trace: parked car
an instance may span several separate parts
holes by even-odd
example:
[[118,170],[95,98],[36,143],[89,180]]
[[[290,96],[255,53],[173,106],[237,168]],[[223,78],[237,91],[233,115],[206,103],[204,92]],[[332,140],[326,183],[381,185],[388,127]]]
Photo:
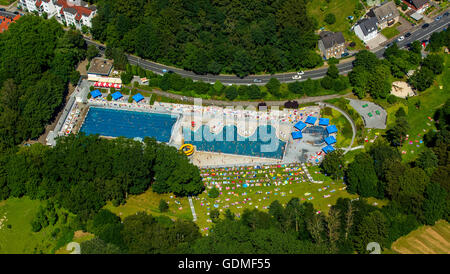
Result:
[[107,49],[105,47],[101,46],[100,46],[97,48],[101,51],[105,51]]
[[6,11],[6,9],[4,8],[0,8],[0,11]]
[[350,54],[348,52],[344,52],[342,55],[342,57],[348,56]]
[[405,34],[406,39],[407,38],[411,36],[411,32],[410,34],[409,32]]
[[449,12],[446,12],[442,15],[444,16],[448,16],[449,14]]
[[297,80],[301,79],[301,75],[300,75],[296,74],[298,75],[294,75],[293,74],[292,79]]
[[169,71],[166,69],[162,69],[163,74],[164,73],[167,73]]
[[435,18],[435,21],[439,21],[442,17],[443,16],[439,16]]
[[385,48],[386,49],[393,45],[393,43],[390,43],[386,45]]
[[298,73],[297,71],[297,75],[304,75],[304,72],[303,71],[299,71]]
[[260,79],[254,79],[253,82],[256,83],[260,83],[263,81]]
[[426,29],[425,28],[429,27],[429,25],[430,24],[426,23],[422,26],[422,29]]
[[403,41],[405,37],[404,36],[400,36],[397,40],[400,42],[401,41]]

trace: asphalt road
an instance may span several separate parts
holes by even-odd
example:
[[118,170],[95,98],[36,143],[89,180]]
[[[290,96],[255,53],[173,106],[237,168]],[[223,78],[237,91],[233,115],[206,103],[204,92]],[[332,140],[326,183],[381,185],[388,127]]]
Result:
[[[164,69],[172,71],[182,76],[191,78],[195,81],[201,80],[205,82],[214,83],[217,79],[224,84],[229,85],[233,84],[238,85],[248,85],[252,84],[263,85],[268,82],[272,78],[276,78],[281,82],[295,82],[292,78],[296,73],[284,73],[269,75],[252,75],[242,78],[232,75],[215,75],[209,74],[203,75],[199,75],[192,72],[177,68],[167,66],[143,59],[133,55],[127,55],[130,64],[139,66],[145,69],[150,70],[156,73],[162,74]],[[423,29],[422,25],[410,33],[412,35],[400,42],[396,42],[400,48],[416,40],[421,41],[430,37],[432,33],[442,31],[445,27],[449,25],[450,20],[450,16],[444,16],[438,21],[432,21],[427,28]],[[326,74],[328,68],[319,68],[321,69],[310,70],[305,72],[300,81],[303,81],[309,78],[314,79],[323,78]],[[341,74],[345,74],[352,70],[353,67],[352,62],[343,60],[342,63],[338,64],[337,66]],[[383,45],[371,51],[376,54],[378,58],[382,58],[385,49]],[[88,44],[93,44],[97,46],[102,45],[85,38]],[[255,78],[262,81],[259,83],[254,83]]]

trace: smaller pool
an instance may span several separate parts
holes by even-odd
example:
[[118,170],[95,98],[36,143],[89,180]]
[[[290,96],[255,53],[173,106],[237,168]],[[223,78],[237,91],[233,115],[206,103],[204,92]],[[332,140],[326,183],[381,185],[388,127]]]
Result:
[[320,126],[310,126],[312,127],[307,127],[302,131],[303,135],[303,140],[311,143],[314,145],[322,145],[325,141],[325,137],[326,139],[329,135],[325,128]]
[[121,110],[93,107],[90,108],[82,127],[80,131],[86,133],[87,135],[94,134],[98,134],[104,136],[116,137],[123,136],[129,138],[133,138],[138,137],[142,138],[147,137],[152,137],[161,142],[169,142],[171,137],[172,129],[177,119],[176,117],[166,114]]
[[244,137],[238,134],[236,126],[227,126],[223,127],[222,131],[216,134],[209,133],[210,131],[209,126],[203,125],[196,131],[192,131],[186,127],[183,128],[183,133],[185,142],[195,145],[197,150],[241,155],[270,158],[282,159],[286,143],[281,140],[279,140],[275,133],[275,128],[269,125],[265,126],[259,126],[253,135],[247,138]]

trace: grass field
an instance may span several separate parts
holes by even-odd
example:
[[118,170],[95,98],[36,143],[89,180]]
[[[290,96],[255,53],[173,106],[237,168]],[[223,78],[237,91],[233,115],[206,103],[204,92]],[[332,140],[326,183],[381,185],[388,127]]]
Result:
[[105,207],[107,209],[121,217],[122,219],[130,215],[136,214],[137,212],[144,211],[155,216],[157,216],[161,214],[158,207],[161,199],[166,200],[169,204],[169,211],[163,214],[173,218],[183,218],[187,219],[192,220],[192,216],[187,197],[181,198],[176,197],[172,194],[158,194],[153,192],[150,187],[145,193],[138,195],[130,195],[127,199],[126,203],[117,207],[113,206],[110,201]]
[[400,238],[392,244],[392,250],[399,253],[404,254],[450,254],[450,224],[443,220],[437,222],[434,226],[423,226],[405,236]]
[[[0,219],[5,218],[7,219],[0,226],[0,254],[18,254],[53,253],[53,249],[56,247],[57,239],[52,237],[51,233],[55,228],[55,226],[49,226],[36,233],[31,231],[31,221],[34,217],[38,209],[42,202],[25,197],[23,198],[11,198],[5,201],[0,202]],[[7,228],[9,224],[12,228]]]
[[[416,96],[408,99],[408,116],[407,116],[410,127],[409,133],[410,139],[401,147],[402,151],[407,151],[403,158],[406,162],[414,160],[420,152],[424,150],[424,145],[419,143],[425,133],[430,130],[435,130],[433,116],[437,108],[443,106],[446,100],[450,98],[450,57],[445,54],[445,69],[443,74],[439,75],[433,86]],[[416,103],[420,101],[420,108],[416,108]],[[412,146],[408,141],[413,141]],[[416,147],[418,143],[420,147]]]
[[[336,147],[341,148],[346,148],[350,145],[353,132],[352,129],[350,122],[338,111],[327,107],[326,109],[321,109],[321,117],[330,119],[330,125],[336,125],[339,130],[338,134],[336,136],[337,142]],[[331,111],[331,115],[330,115],[326,113],[330,113]]]
[[[359,2],[359,0],[347,0],[331,1],[328,4],[326,0],[315,0],[309,2],[307,8],[310,15],[317,19],[319,23],[319,27],[323,27],[327,30],[334,31],[332,32],[341,31],[347,43],[352,41],[356,43],[356,50],[365,48],[361,40],[357,38],[355,34],[350,29],[352,25],[347,18],[349,16],[355,16],[354,12],[356,6]],[[332,13],[336,16],[336,21],[333,25],[329,25],[323,21],[327,13]]]
[[[267,211],[270,204],[276,200],[285,205],[289,200],[295,197],[299,198],[303,202],[307,201],[312,203],[316,210],[327,213],[331,205],[335,204],[339,197],[354,199],[359,196],[350,194],[345,189],[345,184],[341,182],[333,180],[329,177],[319,173],[319,167],[312,165],[308,165],[308,169],[315,180],[323,181],[322,185],[309,182],[304,175],[304,171],[299,164],[288,164],[286,165],[270,165],[259,168],[250,167],[236,168],[202,169],[202,173],[208,186],[218,185],[223,189],[219,190],[221,194],[217,199],[209,198],[206,191],[194,199],[194,204],[198,218],[197,223],[204,234],[211,227],[212,223],[208,216],[210,211],[215,208],[223,215],[228,208],[235,214],[240,214],[246,209],[258,209],[263,211]],[[371,203],[376,202],[380,205],[385,202],[372,199]],[[244,187],[245,183],[249,186]]]
[[8,6],[16,0],[0,0],[0,5],[3,6]]
[[400,24],[401,23],[396,23],[396,24],[390,27],[387,27],[381,30],[382,35],[386,37],[388,39],[390,39],[394,37],[400,33],[397,29],[397,28]]

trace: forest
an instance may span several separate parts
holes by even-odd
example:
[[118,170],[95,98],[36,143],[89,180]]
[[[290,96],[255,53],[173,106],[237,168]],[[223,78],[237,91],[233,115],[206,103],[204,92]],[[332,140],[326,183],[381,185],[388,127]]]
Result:
[[204,187],[200,177],[198,168],[191,164],[185,155],[179,153],[175,148],[162,144],[157,143],[154,139],[146,138],[143,143],[125,138],[119,138],[112,140],[106,140],[94,135],[86,136],[82,133],[58,139],[56,146],[52,148],[39,144],[18,148],[13,152],[5,153],[0,156],[0,201],[12,197],[21,197],[25,195],[33,199],[48,200],[54,200],[62,207],[79,216],[84,221],[88,219],[110,201],[117,206],[124,203],[127,196],[131,194],[141,194],[152,185],[155,192],[160,193],[171,192],[178,196],[195,195],[201,193]]
[[189,0],[185,1],[147,0],[100,0],[92,2],[98,6],[98,14],[93,19],[91,32],[94,39],[106,43],[108,47],[118,48],[141,57],[168,65],[174,65],[200,74],[211,73],[232,73],[241,77],[258,72],[271,73],[306,68],[313,68],[322,64],[322,59],[315,51],[318,37],[314,32],[317,28],[317,21],[306,13],[306,5],[309,0]]
[[67,89],[69,81],[76,85],[79,78],[75,68],[79,61],[85,59],[85,43],[80,33],[72,30],[64,31],[61,25],[55,20],[48,20],[35,16],[24,16],[10,26],[9,30],[0,35],[0,151],[18,144],[29,139],[34,139],[40,136],[44,131],[45,126],[51,121],[62,106],[63,99],[67,93]]

